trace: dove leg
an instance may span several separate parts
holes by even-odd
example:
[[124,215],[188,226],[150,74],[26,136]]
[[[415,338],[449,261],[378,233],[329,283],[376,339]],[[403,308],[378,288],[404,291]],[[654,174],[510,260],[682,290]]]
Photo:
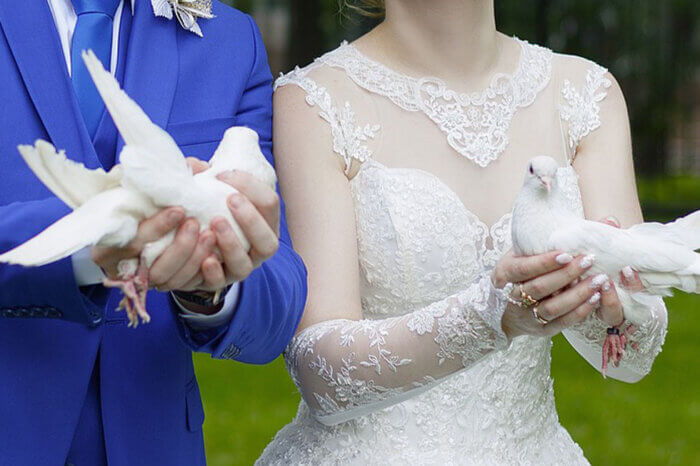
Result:
[[130,259],[119,262],[118,267],[119,279],[111,279],[107,278],[103,280],[103,286],[113,288],[118,288],[123,292],[124,296],[120,302],[118,309],[125,309],[129,321],[129,327],[135,327],[139,325],[139,320],[144,323],[150,322],[150,317],[145,308],[146,294],[148,290],[148,269],[140,264],[138,259]]
[[625,352],[626,344],[628,337],[625,331],[621,334],[618,327],[611,327],[607,329],[607,334],[602,351],[602,373],[605,378],[609,362],[612,363],[613,367],[617,367]]

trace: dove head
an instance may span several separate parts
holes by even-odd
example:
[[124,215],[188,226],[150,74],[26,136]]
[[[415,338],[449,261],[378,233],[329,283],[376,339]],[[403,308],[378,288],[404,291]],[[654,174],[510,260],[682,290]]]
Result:
[[528,163],[524,184],[532,189],[540,190],[544,190],[548,193],[551,191],[552,187],[556,180],[556,173],[559,167],[558,163],[552,158],[548,156],[538,156],[531,159]]

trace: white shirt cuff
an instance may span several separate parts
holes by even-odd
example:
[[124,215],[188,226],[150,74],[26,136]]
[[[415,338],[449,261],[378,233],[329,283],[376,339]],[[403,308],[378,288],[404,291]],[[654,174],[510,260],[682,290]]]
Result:
[[180,309],[182,318],[188,325],[194,329],[205,329],[218,327],[229,323],[232,318],[235,311],[238,299],[240,284],[237,282],[231,286],[224,299],[223,307],[216,314],[206,315],[193,312],[187,309],[178,301],[177,297],[173,296],[173,299]]
[[79,287],[100,284],[101,284],[105,276],[100,267],[94,263],[91,257],[89,248],[83,248],[71,256],[74,275],[77,283]]

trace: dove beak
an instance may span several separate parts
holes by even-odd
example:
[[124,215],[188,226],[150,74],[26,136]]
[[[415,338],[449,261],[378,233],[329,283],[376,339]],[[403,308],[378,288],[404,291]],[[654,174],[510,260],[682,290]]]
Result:
[[548,193],[551,191],[551,186],[552,178],[548,176],[541,176],[543,177],[539,177],[539,179],[542,184],[546,189]]

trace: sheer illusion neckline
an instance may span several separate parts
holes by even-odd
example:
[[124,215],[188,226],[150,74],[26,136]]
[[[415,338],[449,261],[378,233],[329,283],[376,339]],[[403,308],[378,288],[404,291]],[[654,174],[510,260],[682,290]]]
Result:
[[354,83],[368,92],[387,98],[402,109],[412,112],[423,112],[446,136],[447,142],[455,151],[483,168],[500,157],[508,145],[510,123],[518,108],[530,106],[550,81],[552,54],[551,50],[514,38],[520,45],[520,57],[514,73],[498,72],[492,76],[489,86],[479,91],[471,92],[458,92],[453,90],[440,78],[427,76],[418,78],[396,71],[366,55],[354,45],[344,41],[341,46],[317,59],[311,68],[323,65],[343,70]]

